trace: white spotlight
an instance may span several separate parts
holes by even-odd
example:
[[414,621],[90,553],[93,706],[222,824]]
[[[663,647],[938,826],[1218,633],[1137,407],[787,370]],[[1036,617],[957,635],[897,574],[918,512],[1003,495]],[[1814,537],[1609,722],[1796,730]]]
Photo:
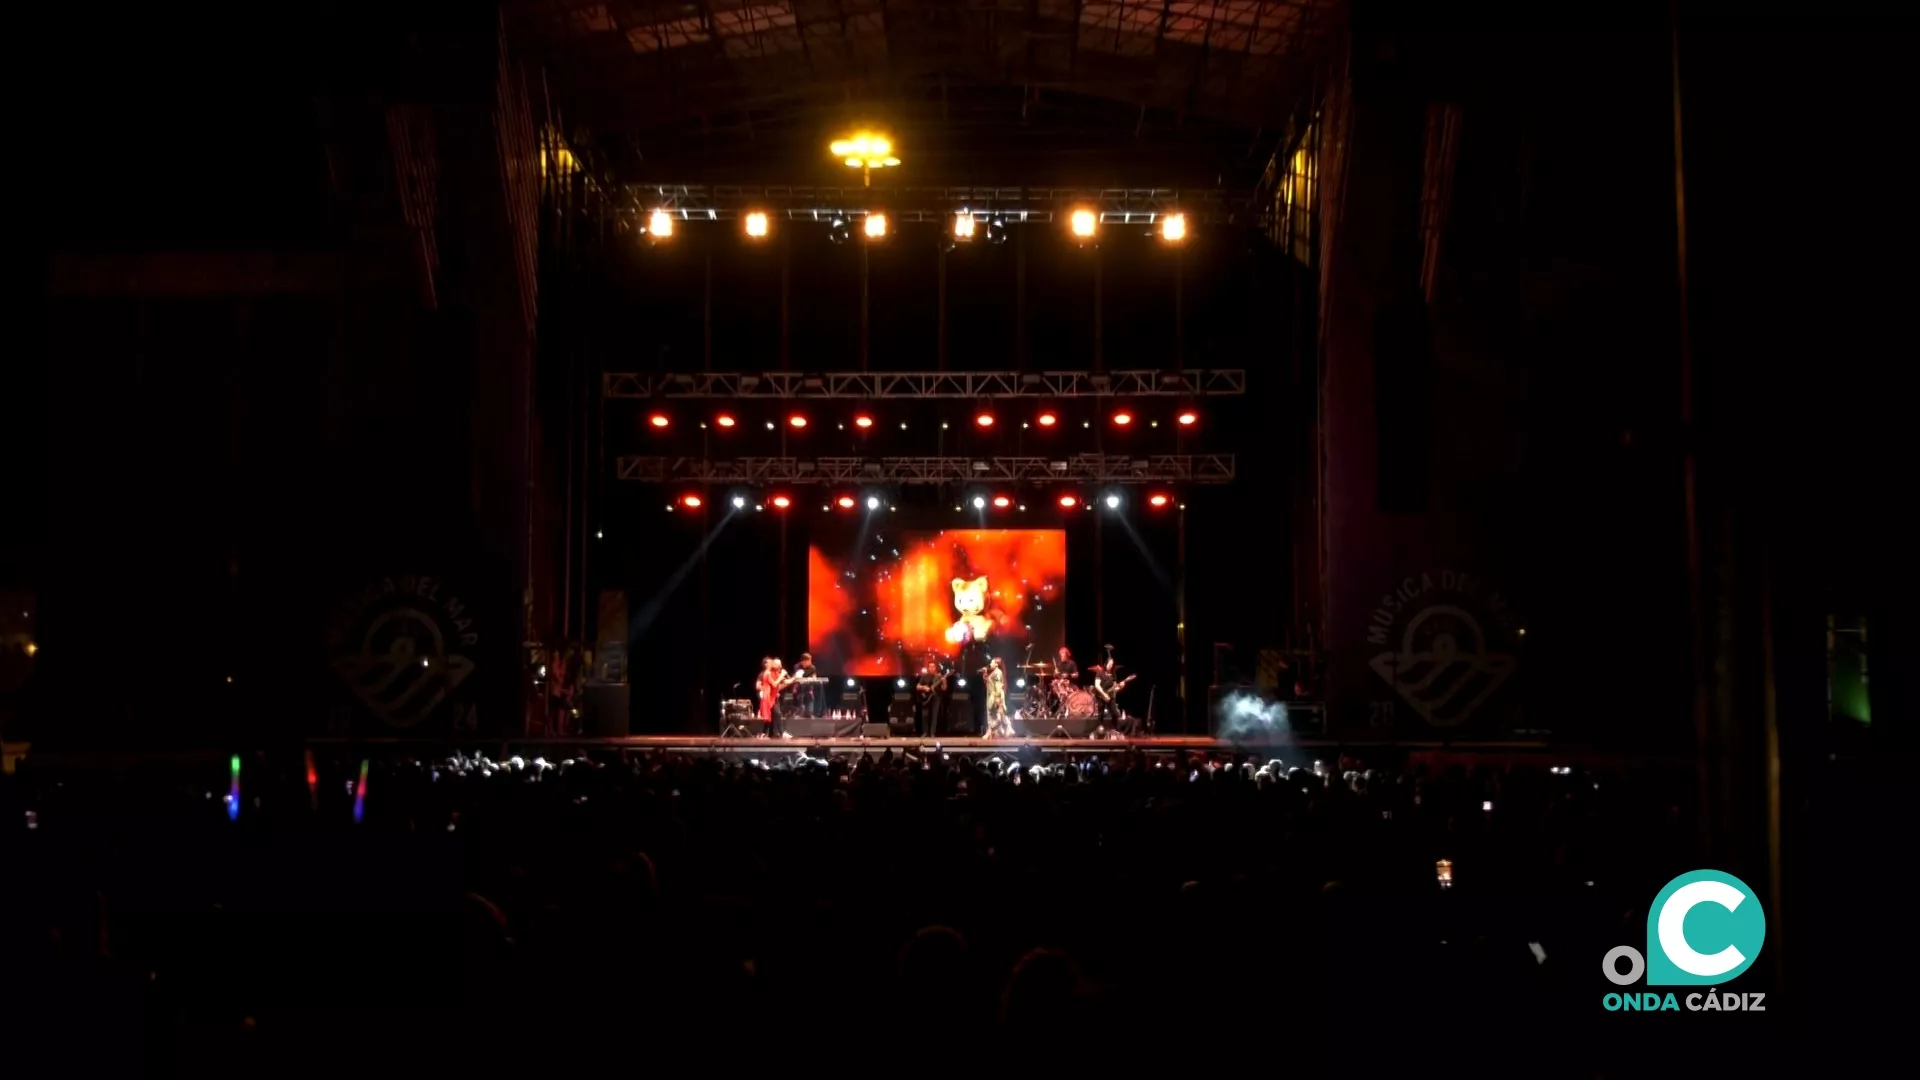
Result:
[[880,508],[881,504],[881,500],[877,497],[870,496],[867,500],[866,505],[869,510],[876,510]]
[[1108,495],[1105,500],[1106,506],[1110,509],[1117,509],[1120,505],[1120,497],[1116,495]]
[[977,496],[972,500],[972,504],[975,509],[985,509],[986,501],[983,497]]
[[846,686],[849,688],[854,688],[858,685],[856,679],[850,677],[846,681]]
[[906,688],[908,682],[904,678],[896,679],[896,687],[900,689]]
[[965,688],[967,684],[966,679],[963,677],[956,680],[958,688]]
[[732,499],[732,506],[737,509],[744,508],[746,501],[744,497],[736,495]]
[[1016,689],[1024,689],[1027,684],[1024,678],[1016,679]]

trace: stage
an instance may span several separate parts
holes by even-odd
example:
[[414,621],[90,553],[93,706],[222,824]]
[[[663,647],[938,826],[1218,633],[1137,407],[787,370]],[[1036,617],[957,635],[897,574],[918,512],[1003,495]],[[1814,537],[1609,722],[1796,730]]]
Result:
[[1336,744],[1322,740],[1225,740],[1202,736],[1152,736],[1133,738],[1006,738],[897,736],[880,738],[844,737],[802,738],[738,738],[692,735],[652,735],[624,737],[529,737],[510,739],[472,739],[470,743],[446,739],[310,739],[310,745],[401,749],[417,746],[422,752],[459,745],[503,756],[518,754],[580,755],[616,751],[663,752],[704,756],[751,758],[807,753],[816,756],[891,752],[937,752],[973,756],[1011,755],[1026,752],[1087,754],[1196,752],[1228,754],[1279,753],[1286,750],[1333,749]]

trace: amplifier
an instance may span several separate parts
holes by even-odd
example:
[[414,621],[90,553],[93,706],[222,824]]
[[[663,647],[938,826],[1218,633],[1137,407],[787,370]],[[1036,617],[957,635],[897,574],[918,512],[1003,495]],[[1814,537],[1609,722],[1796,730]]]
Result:
[[596,738],[627,737],[630,733],[630,693],[628,684],[588,682],[584,688],[582,715],[582,730],[585,736]]

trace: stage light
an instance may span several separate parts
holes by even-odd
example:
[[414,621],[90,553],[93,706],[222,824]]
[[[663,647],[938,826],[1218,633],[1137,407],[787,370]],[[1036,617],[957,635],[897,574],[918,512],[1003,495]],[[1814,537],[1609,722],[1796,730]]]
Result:
[[777,495],[770,500],[772,505],[778,509],[787,509],[791,504],[790,498],[784,495]]
[[1116,495],[1108,495],[1105,499],[1106,506],[1110,509],[1118,509],[1121,503],[1120,497]]
[[967,680],[963,677],[961,677],[956,680],[956,684],[958,688],[964,689],[967,684]]
[[1096,233],[1098,221],[1097,216],[1091,209],[1075,209],[1070,215],[1070,224],[1073,235],[1083,239],[1092,238]]
[[846,686],[849,688],[857,688],[857,679],[849,677],[846,681]]
[[1155,494],[1149,497],[1149,504],[1157,509],[1166,506],[1170,500],[1169,497],[1163,494]]
[[972,500],[972,505],[976,510],[985,508],[986,502],[985,498],[980,496],[975,496]]
[[1005,243],[1009,237],[1008,228],[1004,218],[997,216],[988,220],[986,235],[988,242],[997,246]]
[[718,427],[725,429],[730,429],[736,426],[736,420],[730,415],[722,413],[718,416],[715,422]]
[[993,505],[997,508],[1004,509],[1011,505],[1011,499],[1005,496],[998,496],[993,499]]
[[898,166],[902,163],[895,153],[890,138],[882,134],[860,131],[849,138],[834,140],[829,147],[831,153],[848,167],[861,169],[869,185],[871,170]]
[[735,495],[731,500],[732,506],[736,509],[743,509],[746,504],[746,499],[742,496]]
[[1196,425],[1198,417],[1196,412],[1190,409],[1187,409],[1177,413],[1176,420],[1179,425],[1185,427]]
[[836,500],[836,504],[843,509],[852,509],[855,505],[855,500],[850,496],[843,495]]
[[670,239],[674,231],[674,220],[671,214],[665,210],[656,210],[651,215],[649,220],[648,235],[657,239]]
[[1064,495],[1059,498],[1058,502],[1061,507],[1070,509],[1078,505],[1078,501],[1076,497],[1072,495]]
[[670,419],[666,415],[657,413],[650,416],[649,422],[654,428],[661,429],[667,428],[670,424]]
[[845,217],[835,216],[829,222],[829,239],[836,244],[845,244],[851,240],[851,227],[849,222]]
[[967,241],[974,237],[976,228],[975,221],[971,214],[966,212],[961,212],[955,219],[953,230],[953,235],[956,240]]
[[1124,427],[1130,425],[1133,421],[1133,415],[1124,409],[1115,413],[1112,418],[1112,421],[1115,425]]
[[1025,689],[1027,685],[1026,679],[1022,678],[1016,679],[1016,689]]
[[854,419],[854,425],[858,428],[864,430],[872,428],[875,422],[870,416],[863,414],[858,414]]
[[882,240],[888,235],[888,218],[882,213],[870,212],[866,218],[863,227],[864,235],[870,240]]
[[1042,427],[1052,427],[1056,425],[1058,421],[1058,417],[1051,411],[1043,411],[1036,418],[1036,423]]
[[907,686],[907,681],[903,678],[896,679],[896,689],[905,689]]
[[690,494],[682,497],[681,501],[682,505],[690,509],[700,508],[703,504],[703,500],[699,496]]
[[746,215],[744,219],[744,227],[746,235],[750,238],[760,239],[768,236],[770,228],[769,216],[765,213],[756,211]]
[[1161,219],[1161,237],[1163,241],[1171,243],[1183,240],[1187,233],[1187,224],[1183,214],[1171,214]]
[[802,429],[806,427],[808,423],[807,419],[803,415],[796,414],[789,417],[788,422],[791,427],[798,429]]
[[976,425],[982,428],[991,428],[995,422],[995,419],[992,414],[983,412],[976,416]]
[[879,509],[883,502],[877,497],[871,496],[866,501],[867,508],[871,511]]

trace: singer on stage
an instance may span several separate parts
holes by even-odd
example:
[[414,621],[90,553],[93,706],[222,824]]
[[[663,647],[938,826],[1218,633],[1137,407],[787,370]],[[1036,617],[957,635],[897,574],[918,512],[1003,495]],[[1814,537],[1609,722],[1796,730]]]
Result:
[[987,688],[987,725],[986,738],[1013,737],[1013,732],[1006,711],[1006,693],[1004,668],[1000,658],[994,657],[983,671]]

